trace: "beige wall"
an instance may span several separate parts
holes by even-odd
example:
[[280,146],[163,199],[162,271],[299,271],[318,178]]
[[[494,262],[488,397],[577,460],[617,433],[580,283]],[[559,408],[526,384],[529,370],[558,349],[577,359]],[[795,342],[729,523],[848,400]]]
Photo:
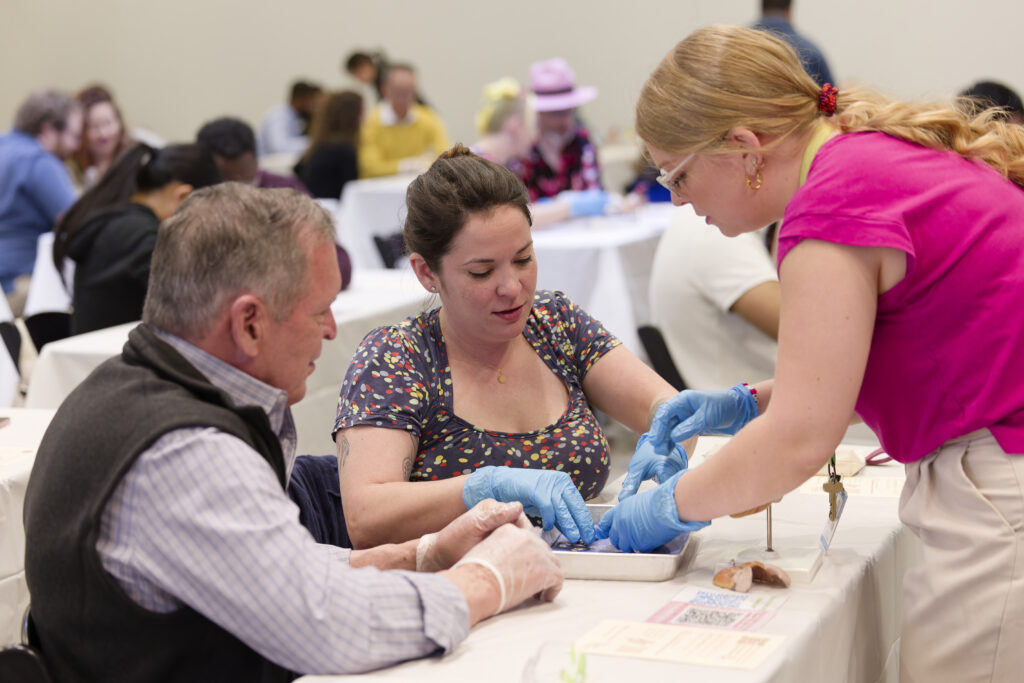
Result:
[[[411,1],[389,0],[93,0],[0,0],[0,130],[7,128],[19,103],[30,90],[47,84],[74,90],[96,79],[111,86],[131,124],[149,128],[170,140],[189,139],[204,119],[234,113],[257,125],[266,109],[283,100],[289,81],[304,76],[334,88],[342,82],[339,63],[355,47],[383,47],[392,58],[414,62],[421,71],[421,89],[445,117],[453,140],[473,139],[473,117],[483,83],[506,74],[525,79],[529,61],[561,54],[575,66],[580,82],[598,86],[602,94],[582,112],[597,132],[630,125],[634,98],[645,77],[671,45],[697,26],[709,23],[748,23],[757,16],[758,0],[648,0],[628,3],[599,0],[526,0],[520,3],[452,0]],[[1016,0],[961,2],[950,0],[796,0],[795,23],[822,46],[840,82],[854,78],[900,96],[943,95],[983,76],[1002,80],[1024,91],[1024,69],[1019,48],[1024,22],[1024,4]]]

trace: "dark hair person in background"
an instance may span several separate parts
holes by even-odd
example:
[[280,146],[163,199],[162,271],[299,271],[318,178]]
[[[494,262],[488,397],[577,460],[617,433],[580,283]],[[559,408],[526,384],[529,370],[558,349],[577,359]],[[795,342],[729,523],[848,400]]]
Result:
[[294,170],[316,198],[340,199],[345,183],[358,177],[358,165],[357,150],[360,126],[363,113],[363,97],[354,91],[342,91],[328,94],[322,98],[314,114],[310,129],[310,145]]
[[308,195],[310,191],[297,179],[276,174],[260,169],[256,156],[256,141],[253,129],[242,120],[230,117],[222,117],[205,123],[197,133],[197,142],[208,147],[220,171],[223,182],[239,182],[261,188],[288,188],[295,189]]
[[[224,182],[236,181],[260,188],[291,188],[309,196],[310,192],[299,179],[276,174],[260,169],[256,156],[256,143],[253,129],[242,120],[230,117],[221,117],[203,125],[197,134],[197,142],[207,147],[210,151],[219,169]],[[337,260],[342,276],[342,290],[350,283],[352,270],[350,257],[340,245],[336,245]]]
[[805,71],[819,86],[823,86],[826,82],[835,84],[836,82],[823,53],[810,39],[795,30],[792,24],[791,13],[792,0],[762,0],[762,16],[752,28],[773,33],[791,45],[796,52]]
[[300,80],[291,85],[288,103],[279,105],[268,112],[261,126],[259,138],[260,155],[281,154],[301,154],[308,145],[307,133],[310,119],[321,91],[320,85]]
[[974,105],[973,109],[978,113],[982,110],[994,107],[1001,109],[1003,118],[1009,123],[1024,124],[1024,105],[1019,95],[1012,89],[1000,83],[992,81],[979,81],[958,94],[962,98],[967,98],[973,101]]
[[211,155],[204,146],[192,144],[170,145],[159,150],[138,143],[122,154],[97,183],[70,208],[55,227],[54,260],[59,273],[67,256],[75,261],[71,333],[78,334],[140,319],[149,279],[150,261],[160,222],[170,217],[191,191],[220,182],[220,175]]

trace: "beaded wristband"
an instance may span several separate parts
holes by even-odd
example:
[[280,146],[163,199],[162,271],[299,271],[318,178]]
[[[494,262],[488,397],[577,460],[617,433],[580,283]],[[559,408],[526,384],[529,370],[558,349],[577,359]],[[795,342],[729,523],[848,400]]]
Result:
[[743,381],[742,384],[750,393],[754,399],[759,415],[761,413],[760,408],[757,389],[753,386]]

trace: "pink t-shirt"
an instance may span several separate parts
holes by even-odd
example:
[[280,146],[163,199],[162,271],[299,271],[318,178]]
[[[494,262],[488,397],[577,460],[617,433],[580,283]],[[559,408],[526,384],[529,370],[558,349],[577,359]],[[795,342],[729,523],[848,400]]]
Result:
[[954,153],[935,151],[879,133],[857,133],[837,136],[824,145],[813,160],[806,183],[795,193],[786,209],[779,244],[779,264],[802,239],[809,238],[856,246],[896,248],[906,253],[907,277],[878,298],[876,321],[864,378],[856,406],[857,412],[876,433],[889,454],[903,463],[920,459],[950,439],[987,427],[1007,453],[1024,454],[1024,191],[981,162],[967,160]]

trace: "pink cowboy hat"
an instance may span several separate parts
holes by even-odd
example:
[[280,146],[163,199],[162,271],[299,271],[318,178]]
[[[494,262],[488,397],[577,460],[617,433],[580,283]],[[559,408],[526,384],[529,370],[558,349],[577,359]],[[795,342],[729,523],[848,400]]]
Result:
[[575,86],[575,73],[563,58],[554,58],[534,63],[530,65],[530,88],[534,96],[534,110],[540,112],[561,111],[575,108],[594,99],[598,93],[597,88],[590,86]]

